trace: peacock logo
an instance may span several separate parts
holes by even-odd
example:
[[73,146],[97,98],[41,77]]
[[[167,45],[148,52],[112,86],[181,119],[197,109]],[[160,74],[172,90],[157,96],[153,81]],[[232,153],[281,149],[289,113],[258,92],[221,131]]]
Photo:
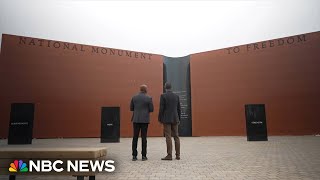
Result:
[[10,172],[28,172],[28,168],[26,163],[25,163],[21,160],[17,161],[19,160],[14,160],[14,162],[10,164],[9,171]]

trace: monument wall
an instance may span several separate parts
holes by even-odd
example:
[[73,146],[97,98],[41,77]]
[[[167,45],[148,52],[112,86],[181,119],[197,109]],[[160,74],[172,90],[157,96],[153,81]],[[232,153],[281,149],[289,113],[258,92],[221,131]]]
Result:
[[1,120],[0,133],[0,137],[7,137],[10,117],[10,104],[20,102],[30,102],[35,103],[34,137],[39,138],[74,137],[100,137],[101,111],[101,107],[116,106],[120,106],[120,114],[121,126],[120,133],[122,137],[128,137],[132,135],[131,117],[132,113],[129,110],[131,97],[139,92],[139,86],[146,83],[149,87],[149,94],[154,97],[155,112],[151,116],[152,122],[149,128],[149,136],[160,136],[162,133],[161,126],[157,122],[159,103],[158,95],[163,91],[163,81],[162,56],[153,54],[84,45],[26,37],[22,37],[9,35],[3,35],[2,42],[0,66],[0,82],[1,86],[0,93],[0,114]]
[[245,118],[245,104],[265,104],[266,108],[267,127],[269,135],[293,135],[316,134],[320,132],[320,116],[319,114],[320,108],[320,32],[312,33],[233,47],[219,50],[200,53],[191,55],[191,84],[193,135],[198,136],[227,135],[246,135]]
[[[0,138],[7,138],[10,116],[10,109],[11,103],[19,103],[30,102],[35,103],[34,138],[80,137],[100,137],[101,115],[101,107],[120,107],[120,137],[132,137],[131,114],[129,110],[129,104],[132,96],[138,92],[140,84],[147,84],[155,106],[155,112],[151,114],[151,122],[148,133],[149,136],[163,136],[162,127],[157,121],[159,105],[159,97],[163,90],[163,69],[164,57],[160,55],[78,44],[11,35],[3,35],[0,58]],[[245,118],[245,104],[265,104],[266,110],[268,135],[306,135],[320,133],[319,113],[320,107],[320,32],[305,34],[260,42],[190,55],[191,102],[192,136],[237,135],[246,135]]]

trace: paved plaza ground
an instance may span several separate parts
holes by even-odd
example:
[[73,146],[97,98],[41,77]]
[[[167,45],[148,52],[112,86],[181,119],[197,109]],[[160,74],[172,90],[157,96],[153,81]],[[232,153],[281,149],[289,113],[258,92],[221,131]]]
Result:
[[[176,179],[195,179],[199,180],[214,179],[222,180],[226,179],[239,180],[256,180],[277,179],[282,180],[286,179],[291,180],[296,180],[320,179],[320,137],[314,136],[271,136],[268,141],[262,142],[247,142],[245,137],[181,137],[181,160],[165,161],[159,160],[166,155],[165,138],[157,137],[152,137],[148,138],[148,161],[141,161],[141,154],[136,162],[131,161],[131,138],[121,138],[121,143],[105,143],[101,144],[99,138],[67,139],[37,139],[33,140],[32,147],[106,147],[108,150],[108,159],[112,159],[116,161],[116,171],[112,173],[104,173],[96,176],[96,180],[115,179],[161,179],[165,180]],[[17,176],[17,180],[76,180],[76,178],[71,176]],[[0,148],[8,146],[6,140],[0,140]],[[9,176],[0,176],[0,180],[7,180]],[[141,139],[139,139],[139,153],[141,149]],[[20,146],[13,146],[18,148]]]

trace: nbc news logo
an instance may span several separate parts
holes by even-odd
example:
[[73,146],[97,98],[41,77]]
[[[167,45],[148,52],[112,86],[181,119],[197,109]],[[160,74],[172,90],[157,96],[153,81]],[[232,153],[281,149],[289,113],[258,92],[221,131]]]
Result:
[[26,163],[25,163],[21,160],[17,161],[19,160],[14,160],[14,162],[10,164],[9,171],[10,172],[28,172],[28,168]]
[[10,163],[9,172],[13,173],[24,172],[49,172],[53,171],[58,173],[63,171],[70,172],[112,172],[115,170],[114,161],[112,160],[98,160],[94,161],[90,160],[76,160],[72,161],[68,160],[66,162],[66,170],[63,166],[64,162],[60,160],[53,161],[53,162],[49,160],[35,160],[37,161],[30,160],[28,165],[21,160],[14,160],[14,162]]

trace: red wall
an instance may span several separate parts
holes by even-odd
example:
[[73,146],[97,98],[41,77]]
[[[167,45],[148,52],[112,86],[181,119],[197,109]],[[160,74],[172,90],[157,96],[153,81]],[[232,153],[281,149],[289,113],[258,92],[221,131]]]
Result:
[[298,36],[283,39],[285,43],[279,47],[277,40],[273,40],[270,45],[270,41],[256,43],[257,48],[254,51],[254,44],[246,45],[191,55],[192,112],[193,130],[193,136],[232,135],[246,135],[244,104],[250,104],[261,103],[266,105],[267,126],[269,135],[288,135],[311,134],[320,133],[320,32],[305,35],[305,41],[301,35],[299,41]]
[[[78,50],[62,49],[62,41],[48,47],[48,40],[44,40],[41,47],[39,39],[27,38],[25,43],[20,41],[19,36],[3,35],[0,66],[0,85],[1,83],[0,96],[1,100],[0,107],[1,126],[0,127],[0,137],[7,137],[10,117],[10,104],[14,102],[32,102],[36,103],[34,126],[34,137],[38,138],[61,137],[100,137],[101,109],[102,106],[120,106],[121,115],[121,136],[126,137],[131,136],[132,132],[131,119],[131,113],[129,110],[129,104],[132,96],[138,92],[140,84],[147,84],[149,87],[149,94],[154,97],[153,100],[155,106],[156,112],[151,115],[152,121],[149,130],[149,136],[160,136],[162,133],[161,126],[157,123],[157,113],[159,105],[159,96],[162,92],[162,79],[163,75],[162,60],[162,56],[145,54],[143,59],[141,53],[131,52],[131,57],[125,55],[126,52],[115,50],[115,54],[110,55],[110,49],[107,49],[107,54],[92,52],[92,46],[82,46],[83,52],[80,45],[76,45]],[[118,56],[118,52],[125,52],[122,56]],[[59,43],[61,48],[57,48]]]
[[[159,55],[106,48],[69,43],[69,49],[64,46],[64,42],[45,40],[7,35],[3,35],[0,63],[0,138],[7,138],[10,115],[10,104],[14,102],[32,102],[36,104],[34,127],[34,137],[39,138],[72,137],[100,137],[101,106],[121,106],[121,137],[128,137],[132,136],[131,115],[129,104],[132,96],[137,92],[141,84],[147,84],[155,106],[155,112],[151,114],[152,120],[149,131],[149,136],[162,136],[162,128],[157,122],[157,118],[159,106],[159,97],[162,92],[163,76],[163,57]],[[262,103],[266,105],[267,126],[269,135],[295,135],[320,133],[320,71],[320,32],[290,37],[196,54],[191,55],[191,85],[193,136],[229,135],[246,135],[244,104]],[[99,48],[99,53],[94,52],[91,48]],[[285,42],[281,45],[277,44],[279,40]],[[77,49],[71,49],[75,45]]]

